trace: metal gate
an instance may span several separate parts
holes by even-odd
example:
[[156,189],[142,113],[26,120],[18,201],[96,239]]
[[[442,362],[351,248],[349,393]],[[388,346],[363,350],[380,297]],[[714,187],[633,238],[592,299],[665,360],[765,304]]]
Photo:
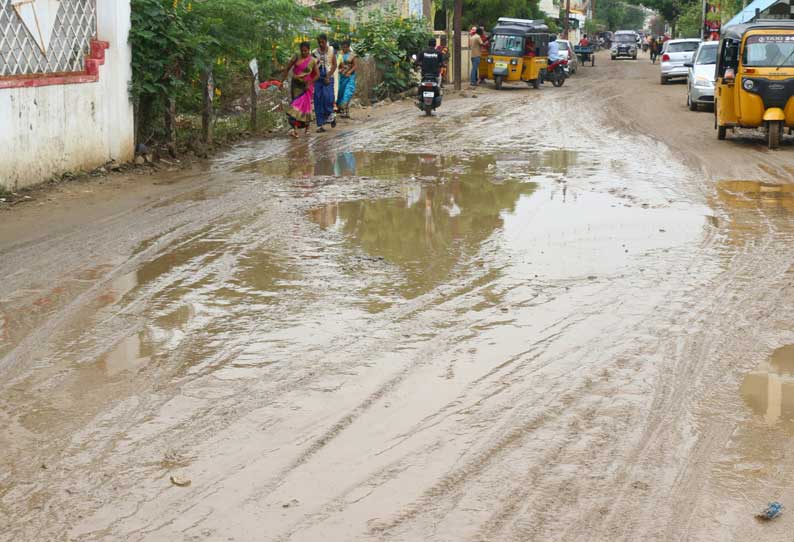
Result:
[[90,50],[90,41],[96,37],[96,0],[0,0],[0,77],[82,72],[85,68],[84,61]]

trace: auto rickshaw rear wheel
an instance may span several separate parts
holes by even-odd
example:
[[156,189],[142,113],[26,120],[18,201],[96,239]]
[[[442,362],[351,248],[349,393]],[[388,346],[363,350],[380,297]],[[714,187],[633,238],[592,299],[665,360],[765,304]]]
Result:
[[538,89],[540,86],[542,81],[541,79],[541,75],[539,74],[537,78],[528,82],[534,89]]
[[727,128],[724,126],[719,126],[717,127],[718,135],[718,140],[725,140],[726,138]]
[[503,77],[501,76],[496,76],[494,80],[496,90],[501,90],[503,81]]
[[768,124],[768,132],[767,136],[768,148],[773,149],[777,148],[780,144],[781,135],[782,131],[782,122],[778,121],[770,121]]

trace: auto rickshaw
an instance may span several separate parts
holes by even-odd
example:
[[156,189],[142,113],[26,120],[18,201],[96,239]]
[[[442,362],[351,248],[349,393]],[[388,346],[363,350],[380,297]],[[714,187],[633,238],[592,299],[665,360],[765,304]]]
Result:
[[779,145],[784,127],[793,128],[794,122],[794,24],[792,20],[764,20],[746,24],[728,26],[723,29],[719,46],[716,71],[715,106],[715,126],[720,140],[725,139],[728,128],[758,128],[766,130],[768,147],[773,149]]
[[547,66],[548,43],[550,34],[548,28],[543,21],[507,18],[500,18],[490,34],[488,53],[483,53],[479,70],[480,78],[493,80],[497,89],[501,89],[504,82],[512,82],[523,81],[537,89],[542,81],[542,72]]

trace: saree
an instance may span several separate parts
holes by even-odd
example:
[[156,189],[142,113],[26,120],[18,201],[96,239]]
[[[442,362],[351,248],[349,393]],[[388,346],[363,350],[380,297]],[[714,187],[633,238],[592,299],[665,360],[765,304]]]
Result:
[[334,87],[335,86],[333,77],[329,78],[328,84],[324,80],[332,66],[333,61],[336,53],[333,47],[329,45],[325,50],[315,49],[312,53],[317,62],[320,77],[315,81],[314,85],[315,101],[314,101],[317,126],[321,128],[328,123],[334,124],[334,100],[335,96]]
[[328,84],[324,80],[328,72],[324,66],[320,68],[320,78],[314,83],[315,103],[315,111],[317,126],[321,127],[326,124],[333,121],[334,107],[334,79],[330,78]]
[[337,105],[341,108],[346,105],[351,101],[356,89],[356,73],[354,72],[347,75],[348,70],[352,68],[354,57],[353,51],[342,55],[342,70],[340,70],[340,76],[337,100]]
[[312,103],[314,91],[314,86],[308,81],[315,69],[315,60],[310,56],[305,59],[299,59],[294,68],[294,76],[292,82],[292,92],[293,100],[287,109],[286,113],[288,117],[289,123],[293,128],[307,128],[312,119]]

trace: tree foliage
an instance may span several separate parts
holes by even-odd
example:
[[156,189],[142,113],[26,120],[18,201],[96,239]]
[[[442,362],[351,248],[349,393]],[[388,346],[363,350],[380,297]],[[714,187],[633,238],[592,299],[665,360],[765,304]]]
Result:
[[[463,24],[465,29],[474,26],[484,26],[490,29],[495,25],[499,17],[508,17],[530,19],[544,18],[540,10],[538,0],[463,0]],[[454,0],[443,0],[441,4],[445,10],[452,10],[454,6]]]
[[598,8],[597,15],[598,18],[596,22],[598,26],[602,26],[609,30],[613,31],[627,29],[637,30],[643,27],[646,15],[644,10],[637,5],[631,4],[621,0],[599,0],[597,3]]
[[201,100],[200,73],[212,70],[215,82],[220,88],[237,78],[248,77],[248,63],[254,58],[258,60],[262,76],[268,76],[273,66],[290,53],[294,38],[307,23],[308,12],[293,0],[131,0],[131,35],[133,76],[130,91],[137,108],[139,127],[146,130],[170,100],[177,100],[181,108],[197,108]]
[[398,17],[394,12],[383,13],[376,10],[351,34],[358,54],[370,54],[375,60],[378,70],[383,74],[383,82],[374,89],[380,98],[404,90],[413,85],[412,73],[414,69],[411,57],[426,47],[430,37],[433,37],[423,19]]

